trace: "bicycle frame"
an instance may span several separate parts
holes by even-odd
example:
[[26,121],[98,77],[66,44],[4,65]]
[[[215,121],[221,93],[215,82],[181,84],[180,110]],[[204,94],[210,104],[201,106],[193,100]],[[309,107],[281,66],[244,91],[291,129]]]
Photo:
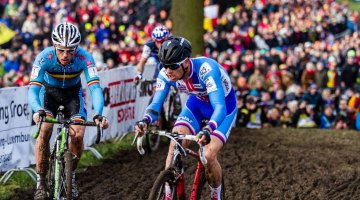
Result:
[[182,156],[190,155],[190,156],[195,158],[198,162],[197,163],[197,167],[195,173],[191,191],[190,196],[190,200],[196,200],[197,195],[200,184],[201,172],[204,166],[200,158],[199,154],[188,148],[183,148],[184,152],[185,150],[185,154],[181,154],[181,149],[178,144],[176,144],[174,152],[174,156],[173,161],[170,167],[174,167],[175,171],[179,174],[175,175],[177,176],[179,181],[177,185],[177,196],[184,199],[186,198],[185,191],[185,177],[183,165],[181,159]]
[[[61,195],[59,192],[62,189],[66,189],[63,191],[67,191],[71,190],[71,183],[66,183],[64,181],[69,180],[72,166],[72,161],[73,157],[70,151],[68,146],[69,142],[69,129],[71,125],[94,126],[98,126],[97,133],[96,143],[99,143],[100,139],[101,131],[102,133],[101,127],[96,125],[95,122],[77,122],[69,120],[63,120],[64,116],[62,112],[63,107],[59,106],[59,112],[56,118],[40,117],[38,127],[36,131],[33,136],[34,140],[38,137],[41,127],[42,123],[44,122],[56,124],[60,124],[57,129],[57,133],[54,144],[51,150],[51,153],[49,157],[49,163],[48,182],[50,191],[53,190],[49,195],[54,199],[60,199]],[[65,177],[62,176],[61,172],[61,167],[63,167],[66,173]],[[52,165],[54,165],[54,171],[52,171]],[[65,179],[65,180],[61,180],[62,178]]]

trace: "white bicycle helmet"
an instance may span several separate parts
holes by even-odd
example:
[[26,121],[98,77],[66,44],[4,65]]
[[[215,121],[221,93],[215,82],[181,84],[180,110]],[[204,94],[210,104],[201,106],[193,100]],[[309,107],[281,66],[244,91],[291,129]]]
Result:
[[156,27],[155,26],[154,30],[153,30],[151,35],[153,40],[160,42],[166,40],[169,35],[170,34],[168,29],[165,26],[161,25]]
[[64,22],[59,24],[53,29],[52,34],[52,40],[53,44],[54,44],[66,47],[77,47],[79,44],[81,40],[81,36],[79,31],[77,27],[76,26],[72,24],[67,22]]

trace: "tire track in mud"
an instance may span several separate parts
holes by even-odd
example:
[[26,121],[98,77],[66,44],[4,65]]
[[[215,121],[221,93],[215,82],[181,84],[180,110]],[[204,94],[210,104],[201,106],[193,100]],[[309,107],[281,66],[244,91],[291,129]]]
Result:
[[[224,174],[227,199],[256,199],[260,200],[267,199],[360,199],[360,163],[359,159],[360,151],[360,137],[351,136],[333,137],[318,130],[308,129],[263,129],[259,130],[233,129],[229,139],[218,158],[222,166]],[[81,199],[87,200],[96,199],[120,199],[129,200],[146,199],[156,177],[163,168],[168,147],[163,143],[158,151],[141,157],[136,150],[121,152],[110,159],[105,160],[101,166],[87,168],[86,172],[78,173]],[[195,169],[195,161],[189,158],[184,162],[190,171],[186,174],[186,182],[189,191],[192,183],[190,179]],[[14,199],[32,199],[32,191],[21,191]],[[208,186],[207,188],[202,199],[209,199]],[[360,134],[354,131],[349,134]]]

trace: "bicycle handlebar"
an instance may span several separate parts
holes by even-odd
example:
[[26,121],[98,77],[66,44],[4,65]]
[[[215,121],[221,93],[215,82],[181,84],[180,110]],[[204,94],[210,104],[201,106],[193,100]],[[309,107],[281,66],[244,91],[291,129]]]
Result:
[[[198,137],[193,135],[189,135],[174,133],[163,131],[155,130],[157,131],[148,131],[144,133],[146,134],[150,134],[163,136],[167,137],[176,142],[185,154],[186,156],[186,152],[183,147],[178,141],[179,140],[187,140],[196,142],[198,141]],[[144,156],[145,152],[142,146],[142,140],[144,135],[139,137],[137,134],[136,134],[132,144],[133,145],[136,139],[137,145],[137,149],[142,156],[143,154]],[[207,161],[205,157],[205,146],[198,144],[199,146],[199,156],[201,161],[205,166],[207,163]]]
[[101,123],[98,125],[95,124],[97,123],[90,121],[78,122],[70,120],[59,120],[55,118],[46,117],[44,118],[40,116],[39,117],[39,122],[35,132],[33,135],[33,138],[36,139],[38,138],[41,128],[43,122],[51,123],[56,124],[76,125],[87,126],[97,126],[97,135],[95,143],[98,144],[100,140],[100,136],[102,135],[102,128]]

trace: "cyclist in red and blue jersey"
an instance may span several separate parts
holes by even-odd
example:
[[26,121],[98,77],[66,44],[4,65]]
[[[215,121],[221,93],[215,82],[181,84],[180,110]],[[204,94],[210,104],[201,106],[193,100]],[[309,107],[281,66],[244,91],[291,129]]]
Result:
[[145,43],[144,47],[143,48],[140,60],[138,64],[137,65],[137,70],[138,74],[135,78],[137,81],[142,79],[142,74],[144,70],[144,67],[146,63],[150,57],[154,59],[157,65],[154,75],[154,79],[156,78],[159,72],[162,67],[159,60],[158,56],[158,52],[160,47],[162,43],[170,37],[170,33],[168,29],[164,26],[162,25],[158,25],[160,26],[155,27],[151,34],[151,39]]
[[[152,102],[146,109],[144,117],[141,121],[145,126],[141,129],[137,122],[135,126],[135,130],[136,134],[142,135],[149,124],[155,121],[169,91],[170,85],[178,89],[189,94],[189,98],[176,121],[172,131],[184,134],[189,134],[198,135],[199,143],[206,144],[206,150],[205,155],[209,163],[205,167],[207,180],[210,186],[212,199],[220,199],[221,190],[222,170],[217,158],[219,152],[228,139],[230,132],[236,118],[237,110],[235,93],[230,80],[229,76],[219,63],[212,59],[204,57],[194,58],[190,58],[192,50],[191,45],[185,38],[179,37],[175,37],[164,42],[161,47],[159,53],[159,58],[164,67],[160,72],[157,78],[156,92]],[[175,144],[172,142],[169,148],[169,152],[166,162],[166,167],[170,165]],[[202,128],[202,120],[207,119],[208,123]]]
[[[97,70],[92,55],[79,46],[81,40],[81,36],[77,27],[70,23],[65,22],[57,25],[52,32],[52,41],[54,46],[44,49],[36,58],[33,64],[28,95],[28,100],[31,107],[35,113],[33,117],[34,121],[38,124],[39,115],[45,115],[53,118],[57,113],[57,108],[62,104],[65,108],[64,113],[66,118],[77,121],[85,121],[87,118],[80,77],[80,73],[84,72],[88,87],[92,96],[92,101],[95,112],[93,119],[97,124],[101,123],[104,129],[108,127],[108,123],[106,119],[101,122],[98,120],[102,114],[104,103],[104,99]],[[37,177],[37,188],[33,199],[47,199],[45,179],[48,168],[48,161],[50,152],[49,143],[53,127],[53,125],[48,123],[44,123],[41,129],[40,134],[36,141],[35,148],[35,157]],[[73,197],[77,198],[78,194],[75,179],[75,171],[76,167],[84,148],[83,139],[85,130],[85,126],[80,126],[72,125],[70,130],[75,131],[70,133],[71,141],[69,148],[76,158],[73,162]]]

